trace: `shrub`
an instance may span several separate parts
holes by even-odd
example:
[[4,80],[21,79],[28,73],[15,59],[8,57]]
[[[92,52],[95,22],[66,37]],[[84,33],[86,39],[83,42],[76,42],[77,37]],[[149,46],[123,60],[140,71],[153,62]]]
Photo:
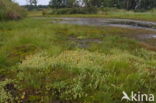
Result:
[[93,14],[97,13],[97,9],[95,8],[62,8],[58,9],[52,9],[51,13],[49,14]]
[[26,12],[25,9],[24,9],[20,7],[15,3],[14,3],[9,0],[0,0],[0,20],[15,20],[20,19],[26,16]]
[[45,16],[47,14],[46,10],[42,10],[42,15]]

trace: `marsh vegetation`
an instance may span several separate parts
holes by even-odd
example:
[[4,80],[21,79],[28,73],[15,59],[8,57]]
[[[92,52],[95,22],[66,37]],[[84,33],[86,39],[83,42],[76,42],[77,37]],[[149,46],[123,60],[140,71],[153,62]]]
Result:
[[112,11],[100,14],[92,14],[54,15],[48,13],[48,15],[42,15],[42,11],[29,11],[26,18],[19,20],[0,21],[0,103],[121,103],[122,92],[125,91],[129,94],[133,91],[152,94],[156,95],[156,39],[155,37],[156,31],[152,30],[137,28],[129,28],[106,26],[89,25],[63,24],[59,23],[62,19],[53,19],[60,17],[83,17],[110,18],[108,17],[117,18],[137,19],[149,21],[154,23],[156,15],[150,11],[141,13],[125,10],[125,13],[120,12],[116,13]]

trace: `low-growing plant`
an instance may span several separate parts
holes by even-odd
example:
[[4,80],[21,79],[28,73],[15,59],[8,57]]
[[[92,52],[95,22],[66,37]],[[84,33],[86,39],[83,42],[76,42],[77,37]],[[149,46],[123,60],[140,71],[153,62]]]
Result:
[[0,81],[0,103],[13,103],[14,102],[14,98],[13,97],[7,89],[7,87],[6,86],[14,81],[11,81],[13,80],[7,79],[3,81]]
[[[30,56],[20,64],[17,70],[19,71],[17,75],[18,77],[17,81],[21,84],[21,88],[26,89],[26,88],[33,91],[39,91],[43,94],[47,95],[55,100],[62,101],[82,102],[89,101],[92,103],[98,99],[95,98],[101,98],[101,97],[109,94],[109,98],[113,100],[107,99],[102,99],[102,101],[97,101],[103,103],[107,102],[114,101],[115,103],[120,102],[120,95],[124,89],[129,92],[132,90],[138,91],[144,89],[143,91],[147,92],[149,90],[147,86],[148,82],[147,75],[149,71],[145,71],[148,66],[148,64],[145,59],[134,56],[125,51],[125,52],[118,50],[112,50],[110,54],[106,54],[95,52],[93,53],[88,51],[82,50],[78,50],[76,51],[66,51],[61,53],[60,55],[51,57],[47,53],[43,52],[44,53],[38,53],[34,55]],[[97,91],[98,95],[94,95]],[[155,90],[151,92],[155,92]]]
[[[156,53],[143,46],[136,40],[129,38],[142,34],[154,34],[155,32],[148,31],[115,27],[105,27],[83,26],[62,24],[50,23],[51,19],[41,18],[30,18],[19,21],[0,22],[0,82],[3,83],[8,78],[17,82],[7,83],[0,91],[6,86],[12,89],[7,89],[7,93],[9,93],[13,100],[25,103],[53,103],[57,102],[68,103],[121,103],[122,91],[126,91],[128,94],[132,91],[140,91],[146,93],[151,93],[156,94],[155,84]],[[82,42],[86,43],[88,46],[84,48],[77,47]],[[99,41],[97,44],[91,41],[95,39]],[[83,42],[87,40],[91,42]],[[15,88],[11,88],[15,85]]]

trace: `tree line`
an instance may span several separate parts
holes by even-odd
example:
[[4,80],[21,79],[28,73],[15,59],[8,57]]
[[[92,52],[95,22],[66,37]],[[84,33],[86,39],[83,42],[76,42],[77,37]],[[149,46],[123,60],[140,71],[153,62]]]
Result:
[[[156,0],[50,0],[49,5],[50,7],[55,8],[60,8],[67,7],[65,8],[80,7],[93,7],[97,8],[108,7],[113,7],[121,9],[133,10],[142,9],[146,9],[144,10],[154,8],[156,7]],[[28,0],[26,1],[30,4],[29,5],[33,6],[37,6],[38,0]]]

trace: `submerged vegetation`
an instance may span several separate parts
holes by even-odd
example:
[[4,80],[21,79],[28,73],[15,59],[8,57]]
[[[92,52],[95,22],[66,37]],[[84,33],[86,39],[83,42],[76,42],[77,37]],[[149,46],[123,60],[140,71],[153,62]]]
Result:
[[[0,22],[0,91],[0,103],[14,103],[18,102],[31,103],[69,103],[117,103],[121,102],[122,91],[129,93],[132,91],[140,91],[144,93],[152,93],[156,95],[156,84],[155,86],[156,78],[155,74],[156,72],[156,49],[149,49],[149,42],[143,42],[147,45],[145,47],[141,41],[133,39],[136,35],[156,33],[153,31],[134,29],[111,27],[77,26],[79,25],[59,24],[51,23],[50,19],[34,18],[29,18],[19,21]],[[96,42],[89,42],[94,41]]]

